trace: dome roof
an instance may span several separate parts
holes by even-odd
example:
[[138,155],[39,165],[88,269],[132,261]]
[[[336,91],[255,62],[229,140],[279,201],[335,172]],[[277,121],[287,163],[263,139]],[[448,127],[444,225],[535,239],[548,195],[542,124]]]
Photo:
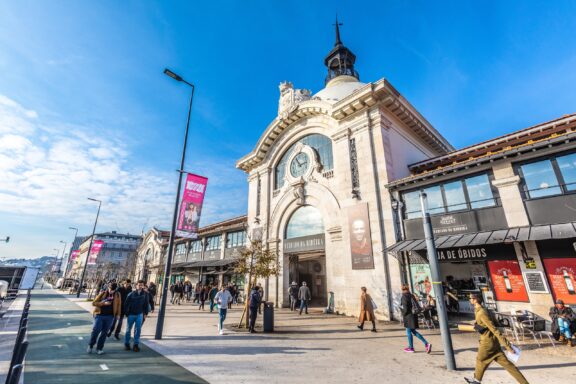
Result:
[[367,84],[360,82],[357,79],[351,76],[340,76],[333,79],[326,85],[326,87],[314,95],[314,98],[319,98],[324,101],[334,104],[343,98],[351,94],[355,91],[361,88]]

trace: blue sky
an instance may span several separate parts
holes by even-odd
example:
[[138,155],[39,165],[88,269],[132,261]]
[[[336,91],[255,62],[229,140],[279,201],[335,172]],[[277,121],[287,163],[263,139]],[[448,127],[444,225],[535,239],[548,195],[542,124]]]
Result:
[[343,42],[357,55],[357,67],[362,81],[369,82],[385,77],[457,148],[571,113],[576,112],[576,44],[574,40],[576,1],[475,2],[383,1],[230,1],[208,2],[174,1],[34,1],[0,2],[0,238],[11,235],[10,244],[0,243],[0,257],[36,257],[50,253],[74,235],[67,227],[78,226],[82,235],[90,232],[96,208],[86,197],[100,198],[104,201],[99,229],[136,233],[153,225],[167,227],[170,219],[187,108],[188,88],[161,74],[167,66],[197,86],[186,169],[210,177],[202,225],[245,213],[246,206],[246,175],[234,169],[235,160],[248,153],[276,114],[279,82],[287,80],[314,93],[321,90],[326,72],[322,61],[334,42],[333,19],[337,11],[344,24],[341,30]]

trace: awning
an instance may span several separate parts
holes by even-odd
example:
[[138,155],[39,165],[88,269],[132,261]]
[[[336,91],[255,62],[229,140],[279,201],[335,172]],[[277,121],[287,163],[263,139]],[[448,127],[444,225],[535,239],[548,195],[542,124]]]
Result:
[[[571,223],[531,226],[500,230],[478,232],[458,235],[440,236],[435,238],[436,249],[477,246],[488,244],[507,243],[511,243],[516,241],[539,240],[557,239],[576,238],[576,222]],[[417,239],[415,240],[405,240],[396,243],[386,249],[387,252],[397,253],[405,251],[422,250],[426,249],[426,243],[425,239]]]

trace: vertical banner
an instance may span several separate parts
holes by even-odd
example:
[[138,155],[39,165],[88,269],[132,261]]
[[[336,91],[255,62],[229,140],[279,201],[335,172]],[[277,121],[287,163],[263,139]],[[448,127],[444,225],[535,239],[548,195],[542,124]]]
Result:
[[88,260],[87,264],[90,265],[95,265],[97,257],[103,245],[104,241],[102,240],[97,240],[93,241],[92,247],[88,256]]
[[413,285],[413,292],[418,293],[421,295],[431,295],[432,297],[436,297],[432,288],[431,277],[431,273],[429,264],[411,264],[410,269]]
[[549,283],[553,293],[555,300],[562,299],[565,304],[576,304],[576,258],[553,258],[551,259],[543,259],[544,264],[548,278]]
[[373,256],[370,226],[368,211],[368,204],[365,203],[352,206],[347,208],[349,232],[350,236],[350,244],[352,264],[352,269],[374,269],[374,260]]
[[76,250],[72,251],[72,252],[70,256],[70,262],[73,263],[78,257],[80,253],[80,251],[79,250]]
[[529,302],[528,296],[518,261],[512,260],[495,260],[487,262],[490,272],[495,295],[497,301]]
[[180,208],[178,223],[176,234],[177,236],[189,238],[197,238],[197,231],[198,231],[204,197],[208,179],[204,177],[192,174],[187,174],[187,176]]

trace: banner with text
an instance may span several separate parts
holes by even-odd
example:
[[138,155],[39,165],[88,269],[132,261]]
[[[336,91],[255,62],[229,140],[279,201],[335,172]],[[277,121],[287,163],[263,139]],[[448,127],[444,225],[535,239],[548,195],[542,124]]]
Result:
[[185,185],[181,204],[180,208],[178,224],[176,234],[177,236],[189,238],[197,238],[197,235],[204,197],[208,179],[199,175],[189,174],[188,173]]
[[518,261],[510,260],[494,260],[492,261],[488,261],[488,265],[490,272],[495,295],[497,301],[506,301],[529,302],[528,296]]
[[96,260],[101,249],[102,249],[104,242],[103,240],[96,240],[94,241],[93,242],[92,247],[89,254],[87,264],[90,265],[94,265],[96,264]]

